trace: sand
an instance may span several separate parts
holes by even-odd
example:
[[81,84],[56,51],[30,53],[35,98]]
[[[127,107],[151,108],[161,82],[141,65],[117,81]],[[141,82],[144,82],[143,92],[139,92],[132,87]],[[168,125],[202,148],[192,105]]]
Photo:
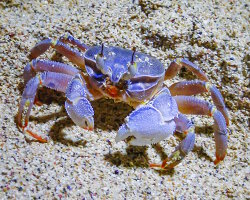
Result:
[[[249,136],[249,73],[249,1],[220,1],[209,3],[190,1],[181,2],[155,1],[117,1],[113,0],[103,1],[35,1],[31,2],[27,1],[10,0],[0,2],[0,130],[0,199],[163,199],[250,199]],[[64,107],[65,98],[63,94],[44,88],[38,90],[38,96],[44,105],[33,107],[29,128],[48,139],[48,143],[42,144],[19,131],[15,120],[24,85],[22,76],[24,67],[29,61],[27,57],[31,48],[38,42],[45,38],[56,39],[66,32],[68,32],[89,45],[98,45],[102,43],[129,48],[135,47],[140,51],[156,57],[167,67],[174,58],[186,57],[201,67],[207,74],[211,82],[219,88],[223,96],[230,115],[228,154],[223,162],[217,166],[213,164],[215,149],[212,130],[213,121],[207,117],[190,116],[195,123],[197,136],[194,149],[181,164],[171,171],[163,172],[147,167],[152,162],[158,163],[173,151],[181,138],[171,137],[154,146],[142,147],[132,147],[123,142],[115,143],[114,139],[118,128],[123,122],[124,118],[131,112],[132,108],[122,103],[115,103],[111,100],[100,100],[93,103],[95,111],[95,130],[88,132],[74,125],[66,113]],[[183,69],[175,79],[165,82],[168,86],[179,80],[196,78]],[[68,64],[68,60],[50,50],[41,58],[60,60]],[[211,101],[210,95],[202,95],[201,98]]]

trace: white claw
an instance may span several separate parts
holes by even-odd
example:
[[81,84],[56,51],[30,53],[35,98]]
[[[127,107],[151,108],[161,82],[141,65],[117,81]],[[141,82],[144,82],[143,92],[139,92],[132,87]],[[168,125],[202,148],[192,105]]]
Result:
[[130,136],[134,136],[135,138],[130,143],[130,144],[140,146],[156,143],[164,139],[173,134],[173,133],[175,129],[175,122],[172,120],[168,121],[164,121],[164,119],[161,113],[155,108],[151,106],[146,105],[138,108],[129,115],[127,120],[126,123],[121,126],[116,137],[116,141],[118,142],[125,139]]

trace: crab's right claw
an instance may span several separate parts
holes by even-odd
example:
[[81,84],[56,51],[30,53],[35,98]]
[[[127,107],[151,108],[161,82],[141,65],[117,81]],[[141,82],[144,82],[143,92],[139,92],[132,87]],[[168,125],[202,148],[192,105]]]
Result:
[[118,142],[122,140],[124,140],[130,136],[134,136],[130,142],[131,145],[143,146],[143,145],[159,143],[158,142],[164,139],[173,133],[175,129],[175,124],[173,120],[167,121],[165,121],[161,113],[155,108],[151,106],[146,105],[139,108],[132,112],[126,119],[126,123],[125,123],[119,128],[118,133],[115,139],[117,143]]
[[116,142],[123,140],[130,136],[136,137],[131,142],[132,145],[138,145],[138,146],[157,143],[171,135],[172,135],[175,130],[176,126],[173,118],[177,116],[178,112],[177,106],[174,99],[170,95],[169,91],[166,89],[164,89],[150,101],[145,105],[140,106],[129,115],[126,119],[126,123],[121,126],[116,137]]
[[94,120],[93,115],[94,117],[94,111],[88,99],[87,98],[87,90],[85,82],[83,78],[78,74],[75,77],[68,85],[66,92],[66,95],[67,99],[65,103],[65,107],[68,114],[75,124],[85,129],[89,130],[93,130],[94,128]]

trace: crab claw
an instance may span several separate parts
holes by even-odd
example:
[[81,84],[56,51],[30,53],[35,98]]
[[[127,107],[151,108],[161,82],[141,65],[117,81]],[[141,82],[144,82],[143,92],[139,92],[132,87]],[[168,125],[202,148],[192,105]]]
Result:
[[164,119],[160,111],[159,111],[155,108],[151,106],[142,106],[134,111],[127,117],[126,122],[126,123],[121,126],[115,139],[117,143],[118,142],[125,139],[130,136],[134,137],[130,142],[131,145],[143,146],[144,145],[157,143],[158,142],[173,134],[173,133],[175,129],[175,122],[172,120],[168,121],[164,121]]
[[157,143],[171,135],[172,135],[175,130],[176,126],[174,120],[178,113],[177,105],[175,101],[170,95],[169,91],[166,87],[158,93],[148,104],[139,107],[129,115],[126,119],[126,123],[121,126],[116,137],[116,142],[123,140],[130,136],[134,137],[130,143],[133,145],[138,145],[138,146]]
[[[24,84],[26,85],[27,82],[31,79],[36,76],[36,72],[34,71],[32,67],[32,63],[29,63],[25,66],[24,71],[23,77],[24,79]],[[32,62],[36,62],[34,61],[36,60],[32,61]]]
[[93,130],[94,126],[94,121],[93,114],[94,116],[94,111],[87,97],[88,92],[83,78],[78,74],[77,74],[73,80],[69,83],[66,91],[66,95],[67,99],[65,103],[65,107],[68,114],[75,124],[85,129],[89,130]]
[[65,103],[65,107],[69,116],[70,116],[74,123],[79,126],[85,129],[89,130],[93,130],[94,126],[94,117],[93,119],[94,112],[92,107],[89,101],[85,98],[78,98],[80,99],[76,99],[74,102],[70,102],[68,99]]

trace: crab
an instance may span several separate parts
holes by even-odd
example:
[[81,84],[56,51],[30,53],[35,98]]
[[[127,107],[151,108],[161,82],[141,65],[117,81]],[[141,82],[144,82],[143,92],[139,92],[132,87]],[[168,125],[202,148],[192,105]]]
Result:
[[[189,152],[193,149],[195,141],[195,131],[193,123],[186,116],[186,114],[211,116],[214,120],[214,133],[216,152],[214,163],[217,164],[224,159],[227,151],[227,127],[229,124],[229,116],[222,96],[218,89],[209,82],[208,78],[200,68],[186,59],[175,59],[166,70],[162,63],[154,57],[138,52],[134,49],[130,50],[112,46],[96,46],[90,47],[80,41],[69,34],[65,34],[57,40],[46,39],[38,43],[31,49],[29,57],[32,61],[24,67],[24,81],[26,85],[21,100],[17,116],[17,123],[22,132],[27,133],[41,142],[46,142],[48,141],[32,131],[28,129],[29,118],[33,105],[39,103],[36,97],[36,93],[39,86],[44,86],[65,93],[66,97],[65,108],[69,116],[76,125],[88,130],[93,130],[94,126],[94,111],[91,105],[91,101],[101,98],[109,98],[119,101],[125,102],[134,108],[119,129],[115,141],[119,142],[124,140],[128,142],[132,145],[140,146],[157,143],[171,136],[176,132],[181,132],[184,136],[182,140],[171,155],[160,164],[150,164],[150,167],[158,168],[164,170],[173,168],[183,160]],[[66,64],[49,60],[35,59],[46,51],[51,47],[70,60],[77,68]],[[164,81],[175,77],[183,66],[197,76],[198,80],[186,81],[180,81],[168,87],[165,85]],[[210,92],[213,102],[213,104],[193,96],[193,95]]]

